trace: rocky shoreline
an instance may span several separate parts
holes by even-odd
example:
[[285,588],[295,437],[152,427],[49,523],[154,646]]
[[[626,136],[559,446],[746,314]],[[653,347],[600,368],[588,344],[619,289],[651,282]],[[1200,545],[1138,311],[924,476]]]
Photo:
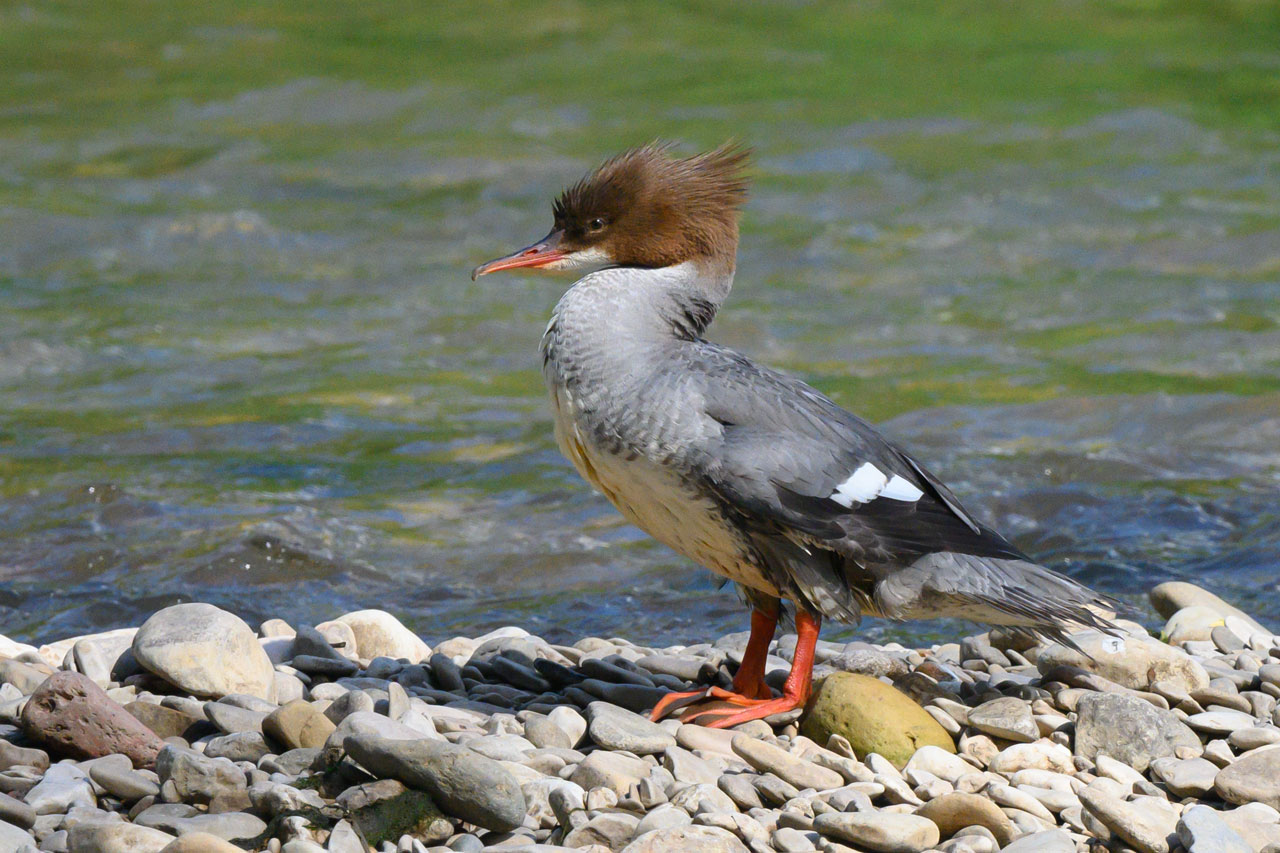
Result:
[[[143,625],[34,647],[0,639],[0,851],[128,853],[261,850],[309,853],[579,849],[596,853],[824,851],[1065,853],[1099,850],[1206,853],[1280,852],[1280,638],[1234,607],[1191,584],[1169,583],[1151,590],[1152,603],[1167,620],[1161,639],[1128,622],[1129,636],[1072,635],[1083,653],[1001,629],[922,650],[889,645],[819,643],[816,697],[806,712],[721,731],[671,720],[651,724],[643,714],[666,690],[729,683],[745,644],[745,633],[698,645],[650,649],[616,637],[556,646],[515,627],[429,646],[387,612],[364,610],[312,627],[268,619],[256,632],[238,617],[207,604],[179,604],[154,613]],[[777,686],[786,671],[796,638],[784,635],[772,651],[769,680]]]

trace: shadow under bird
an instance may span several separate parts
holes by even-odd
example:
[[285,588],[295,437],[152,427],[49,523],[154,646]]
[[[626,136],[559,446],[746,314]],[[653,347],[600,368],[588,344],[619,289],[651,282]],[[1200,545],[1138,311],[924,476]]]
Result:
[[[653,711],[654,720],[679,707],[710,700],[697,714],[697,721],[724,728],[804,706],[811,694],[813,657],[822,617],[856,624],[863,613],[892,619],[957,618],[1018,627],[1064,641],[1067,626],[1113,627],[1092,608],[1115,609],[1112,601],[1033,562],[1001,535],[976,521],[946,486],[901,448],[806,384],[705,339],[702,335],[729,294],[735,271],[739,210],[747,195],[747,151],[732,145],[687,158],[674,157],[665,145],[648,145],[610,159],[555,200],[553,230],[533,245],[475,268],[472,278],[504,270],[533,269],[581,274],[557,304],[540,345],[559,446],[581,475],[608,498],[627,519],[669,547],[739,585],[752,608],[750,637],[732,688],[668,694]],[[793,602],[799,642],[780,698],[764,682],[766,657],[784,600]]]

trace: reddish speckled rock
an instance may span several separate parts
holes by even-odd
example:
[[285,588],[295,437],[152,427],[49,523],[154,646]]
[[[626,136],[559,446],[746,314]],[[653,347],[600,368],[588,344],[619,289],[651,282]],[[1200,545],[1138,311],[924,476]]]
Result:
[[31,696],[23,711],[22,724],[26,735],[57,754],[78,759],[94,758],[116,753],[127,755],[136,767],[151,766],[165,742],[113,700],[87,676],[77,673],[65,671],[56,673],[44,681]]

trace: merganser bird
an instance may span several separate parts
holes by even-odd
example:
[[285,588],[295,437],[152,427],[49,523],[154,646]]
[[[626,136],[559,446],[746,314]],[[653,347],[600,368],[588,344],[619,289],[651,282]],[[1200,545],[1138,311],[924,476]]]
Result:
[[[651,144],[610,159],[555,200],[551,233],[526,248],[476,267],[471,278],[503,270],[533,269],[582,273],[557,304],[541,342],[543,372],[552,400],[557,441],[566,457],[628,520],[674,550],[738,584],[752,608],[750,636],[731,691],[717,688],[667,695],[653,711],[653,718],[703,699],[721,700],[699,717],[723,728],[803,707],[810,697],[814,651],[822,617],[856,624],[863,613],[893,619],[953,617],[1018,627],[1068,643],[1064,625],[1113,630],[1114,625],[1090,608],[1115,609],[1113,601],[1036,564],[1003,537],[975,520],[948,488],[900,447],[808,385],[704,339],[703,333],[728,295],[735,272],[739,209],[745,199],[747,151],[732,144],[687,159],[673,157],[667,145]],[[793,602],[798,639],[791,670],[777,699],[764,681],[766,656],[782,611],[781,598]]]

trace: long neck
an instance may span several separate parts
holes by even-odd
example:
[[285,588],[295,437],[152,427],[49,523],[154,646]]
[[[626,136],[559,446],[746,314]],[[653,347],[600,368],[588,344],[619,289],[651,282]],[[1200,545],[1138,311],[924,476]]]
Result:
[[613,343],[620,348],[671,339],[692,340],[700,337],[729,293],[733,277],[733,269],[686,261],[674,266],[652,269],[628,267],[605,269],[586,275],[567,291],[556,308],[552,323],[562,337]]
[[690,263],[657,269],[617,267],[589,273],[566,292],[557,305],[542,341],[543,375],[562,415],[569,414],[560,404],[562,393],[570,400],[580,427],[590,431],[603,446],[624,445],[636,449],[674,423],[671,419],[658,418],[641,429],[636,421],[652,415],[675,391],[670,380],[672,363],[680,363],[676,352],[698,338],[728,293],[732,282],[732,267],[717,275]]

